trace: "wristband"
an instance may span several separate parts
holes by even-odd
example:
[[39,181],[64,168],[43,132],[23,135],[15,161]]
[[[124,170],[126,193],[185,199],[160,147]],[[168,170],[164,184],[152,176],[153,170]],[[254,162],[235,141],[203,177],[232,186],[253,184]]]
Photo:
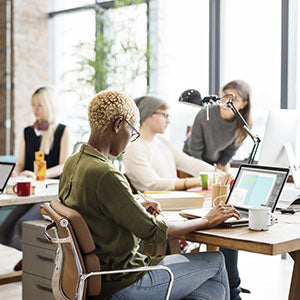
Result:
[[187,178],[185,178],[184,183],[184,187],[185,191],[187,188],[186,181],[187,183]]

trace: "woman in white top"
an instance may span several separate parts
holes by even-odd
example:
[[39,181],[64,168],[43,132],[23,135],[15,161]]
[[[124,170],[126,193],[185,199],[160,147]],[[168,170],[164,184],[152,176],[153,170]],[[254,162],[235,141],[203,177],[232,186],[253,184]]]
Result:
[[[131,143],[124,154],[124,161],[126,174],[134,187],[138,190],[183,190],[194,187],[200,186],[199,171],[215,171],[213,166],[201,160],[192,157],[178,150],[166,139],[161,134],[165,133],[167,127],[170,122],[167,103],[159,98],[151,96],[144,96],[135,100],[140,112],[140,137],[135,143]],[[194,178],[189,178],[181,179],[177,178],[176,169],[195,176]]]

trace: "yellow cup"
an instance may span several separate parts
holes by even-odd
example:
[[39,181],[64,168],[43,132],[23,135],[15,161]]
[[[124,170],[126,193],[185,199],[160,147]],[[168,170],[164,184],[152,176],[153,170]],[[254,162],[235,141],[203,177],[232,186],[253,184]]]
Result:
[[212,185],[212,199],[211,206],[213,207],[218,206],[221,202],[225,203],[229,192],[229,185],[225,185],[215,184],[216,185]]

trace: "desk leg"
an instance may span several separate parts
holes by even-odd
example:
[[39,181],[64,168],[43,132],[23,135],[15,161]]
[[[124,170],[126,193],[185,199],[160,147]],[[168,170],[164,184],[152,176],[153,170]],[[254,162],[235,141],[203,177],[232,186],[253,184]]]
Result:
[[170,239],[168,243],[168,247],[169,247],[170,254],[179,254],[181,253],[180,249],[179,240],[177,239]]
[[299,250],[297,251],[296,251],[289,253],[293,259],[294,261],[294,265],[291,283],[290,287],[289,298],[287,299],[291,300],[295,300],[299,299],[300,289],[299,281],[300,279],[300,250]]

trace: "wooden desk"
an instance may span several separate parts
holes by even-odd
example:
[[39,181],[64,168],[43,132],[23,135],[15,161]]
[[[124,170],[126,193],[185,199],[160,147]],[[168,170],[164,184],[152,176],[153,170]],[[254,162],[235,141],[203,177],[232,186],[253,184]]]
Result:
[[272,255],[287,253],[291,255],[294,260],[294,266],[289,295],[289,300],[295,300],[299,299],[300,291],[300,284],[299,286],[300,274],[300,215],[284,215],[278,214],[278,223],[270,227],[269,231],[252,231],[245,227],[232,228],[226,229],[222,228],[196,231],[182,236],[180,238],[196,242],[209,244],[217,246],[263,254]]
[[[26,204],[32,204],[45,202],[49,202],[57,198],[58,192],[58,187],[52,186],[48,188],[46,188],[44,192],[38,195],[33,195],[26,197],[20,197],[16,195],[12,195],[2,194],[0,196],[0,208],[6,206],[10,206]],[[0,275],[0,285],[14,282],[21,281],[22,279],[22,271],[16,271],[18,272],[13,272],[6,274],[4,274]]]

